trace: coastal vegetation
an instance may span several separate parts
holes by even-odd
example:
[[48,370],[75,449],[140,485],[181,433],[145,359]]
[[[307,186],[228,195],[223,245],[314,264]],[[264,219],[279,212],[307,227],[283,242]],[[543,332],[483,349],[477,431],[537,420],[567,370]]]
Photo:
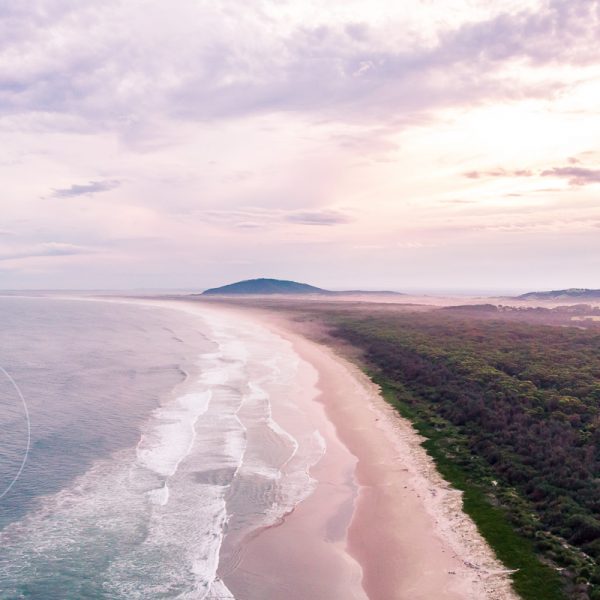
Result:
[[600,298],[600,290],[596,289],[576,288],[569,288],[571,289],[555,290],[540,292],[531,292],[518,296],[519,299],[530,300],[555,300],[559,299],[586,300],[595,300]]
[[364,365],[373,379],[381,385],[386,398],[428,439],[424,444],[444,477],[464,493],[464,506],[503,563],[513,572],[514,589],[526,600],[600,600],[600,331],[496,319],[479,319],[441,310],[422,312],[369,312],[359,309],[355,311],[325,311],[334,336],[361,350]]

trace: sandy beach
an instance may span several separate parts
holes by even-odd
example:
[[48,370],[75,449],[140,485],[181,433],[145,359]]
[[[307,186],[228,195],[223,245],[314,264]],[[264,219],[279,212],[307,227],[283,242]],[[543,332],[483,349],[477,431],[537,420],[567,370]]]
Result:
[[[516,599],[507,573],[467,516],[462,512],[460,492],[451,489],[441,477],[420,444],[420,436],[382,398],[377,387],[353,364],[328,347],[309,339],[299,331],[297,324],[282,315],[255,309],[193,303],[198,311],[206,308],[230,314],[234,319],[251,319],[287,340],[309,367],[304,374],[309,399],[313,388],[311,414],[326,437],[327,449],[325,456],[310,472],[317,482],[316,490],[276,526],[262,530],[246,541],[234,568],[220,575],[234,593],[247,587],[264,586],[264,598],[284,597],[292,598],[367,598],[371,600],[461,599],[502,600]],[[306,580],[314,582],[315,591],[306,596]],[[276,416],[287,426],[285,414]],[[317,592],[330,585],[327,595]],[[303,402],[300,389],[297,401]]]

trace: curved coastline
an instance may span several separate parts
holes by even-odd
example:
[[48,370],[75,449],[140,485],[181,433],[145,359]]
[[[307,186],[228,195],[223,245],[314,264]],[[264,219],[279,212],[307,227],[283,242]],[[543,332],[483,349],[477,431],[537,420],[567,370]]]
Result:
[[[290,318],[268,310],[178,298],[126,299],[120,301],[166,307],[229,320],[233,326],[253,326],[289,343],[300,360],[301,369],[294,401],[309,411],[313,425],[326,437],[326,453],[310,469],[310,476],[317,482],[314,490],[273,525],[256,527],[249,535],[235,541],[240,547],[222,550],[217,581],[222,581],[235,597],[269,599],[285,597],[289,600],[344,598],[351,600],[412,600],[436,598],[443,600],[517,600],[508,572],[498,560],[469,517],[462,510],[461,493],[450,487],[437,471],[431,458],[421,446],[422,438],[383,398],[378,387],[352,362],[339,354],[334,348],[315,341]],[[286,428],[295,426],[290,414],[273,404],[275,421]]]
[[[136,589],[135,570],[151,558],[149,550],[169,547],[177,539],[191,564],[163,556],[168,568],[178,569],[196,594],[250,600],[330,600],[337,597],[346,600],[516,600],[509,576],[462,509],[461,495],[442,479],[409,422],[401,418],[383,399],[378,388],[356,365],[338,354],[337,349],[315,341],[289,317],[271,311],[179,298],[116,298],[97,301],[151,305],[197,315],[199,323],[216,322],[222,353],[205,352],[199,375],[200,388],[179,393],[155,410],[137,446],[110,461],[102,461],[78,483],[90,493],[78,495],[71,509],[75,528],[98,520],[97,507],[105,507],[101,517],[125,531],[151,514],[156,545],[141,544],[112,566],[104,585],[115,591]],[[192,452],[190,444],[170,446],[171,435],[184,429],[210,406],[211,416],[197,420],[206,444]],[[223,436],[232,429],[227,424],[238,427],[250,451],[241,470]],[[139,463],[162,479],[171,477],[175,494],[170,499],[166,483],[161,487],[144,477],[131,489],[130,465]],[[215,470],[203,472],[215,462],[242,478],[228,491]],[[198,484],[213,484],[219,518],[198,492]],[[145,584],[156,591],[173,583],[156,571]],[[151,433],[170,453],[157,455],[144,436]],[[222,374],[234,368],[237,375],[231,381]],[[73,490],[67,489],[56,498],[71,498]],[[212,400],[197,393],[210,389]],[[116,486],[122,489],[118,499],[111,492]],[[281,466],[274,477],[273,465]],[[121,509],[113,509],[116,499]]]
[[[462,510],[461,492],[450,487],[437,471],[433,462],[421,445],[422,440],[409,422],[398,415],[382,398],[379,388],[354,364],[329,347],[308,338],[291,319],[265,310],[211,304],[210,308],[229,313],[233,316],[252,318],[289,341],[301,358],[313,366],[318,372],[319,403],[323,406],[325,416],[335,429],[335,435],[356,459],[354,477],[359,487],[344,537],[343,552],[359,562],[362,572],[362,586],[368,600],[405,600],[437,598],[447,600],[518,600],[511,584],[510,574],[496,558],[470,518]],[[278,529],[280,537],[292,536],[304,517],[303,510],[309,498],[296,508]],[[312,473],[319,481],[319,473]]]

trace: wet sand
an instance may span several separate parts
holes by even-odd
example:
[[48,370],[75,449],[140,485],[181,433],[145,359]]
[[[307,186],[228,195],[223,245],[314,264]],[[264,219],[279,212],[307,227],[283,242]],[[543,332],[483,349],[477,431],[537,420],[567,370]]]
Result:
[[[296,324],[282,315],[254,309],[194,303],[200,311],[204,307],[230,313],[232,318],[250,318],[287,339],[304,362],[302,378],[307,383],[299,388],[297,401],[312,403],[311,415],[327,441],[326,455],[310,472],[317,481],[317,489],[278,525],[258,532],[245,542],[235,569],[221,575],[238,599],[252,598],[298,600],[366,599],[373,600],[492,600],[516,599],[508,575],[462,510],[460,492],[454,490],[441,478],[420,444],[421,440],[408,422],[398,416],[380,396],[378,388],[353,364],[336,354],[333,349],[310,340],[298,332]],[[286,414],[273,415],[286,428]]]

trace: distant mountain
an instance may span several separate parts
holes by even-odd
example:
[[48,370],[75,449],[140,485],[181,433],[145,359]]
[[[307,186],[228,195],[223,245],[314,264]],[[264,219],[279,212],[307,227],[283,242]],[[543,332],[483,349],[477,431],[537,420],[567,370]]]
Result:
[[242,281],[219,287],[205,290],[201,295],[316,295],[339,296],[390,295],[403,295],[398,292],[384,291],[364,291],[360,290],[334,291],[324,289],[310,285],[293,281],[274,279],[260,278]]
[[596,289],[570,288],[570,289],[546,291],[542,292],[531,292],[517,296],[518,299],[527,300],[568,300],[572,299],[577,300],[589,300],[600,299],[600,290]]
[[290,295],[301,294],[333,294],[330,291],[306,284],[292,281],[274,279],[260,278],[258,279],[246,280],[223,286],[205,290],[202,295],[261,295],[284,294]]

